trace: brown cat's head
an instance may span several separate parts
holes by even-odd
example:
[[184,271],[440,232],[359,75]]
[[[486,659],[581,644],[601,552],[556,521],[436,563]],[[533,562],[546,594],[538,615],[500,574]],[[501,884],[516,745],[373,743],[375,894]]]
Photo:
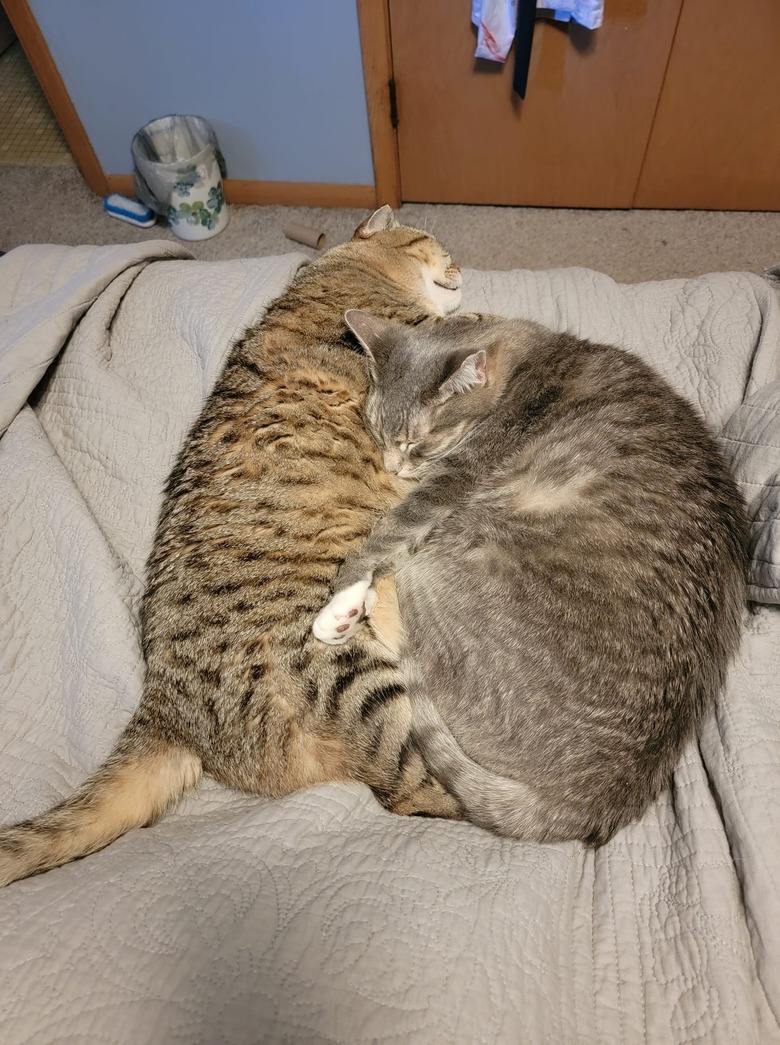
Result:
[[396,223],[390,206],[384,205],[358,226],[351,240],[333,250],[370,266],[394,282],[405,286],[416,295],[420,295],[430,307],[432,314],[443,316],[457,309],[461,300],[461,275],[459,267],[453,263],[450,253],[428,232]]
[[474,324],[456,318],[428,327],[410,327],[377,317],[367,312],[351,309],[344,314],[347,324],[364,348],[370,379],[370,388],[365,407],[367,426],[382,452],[385,468],[404,478],[419,477],[429,464],[443,457],[463,440],[484,415],[494,391],[486,389],[488,352],[473,345]]

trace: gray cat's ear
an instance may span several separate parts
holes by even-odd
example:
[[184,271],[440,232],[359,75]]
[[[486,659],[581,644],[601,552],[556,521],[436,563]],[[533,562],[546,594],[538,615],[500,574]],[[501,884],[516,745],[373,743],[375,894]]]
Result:
[[439,390],[437,399],[440,404],[454,396],[484,385],[486,381],[486,350],[480,350],[466,356],[452,375],[444,381]]
[[396,225],[391,207],[387,204],[379,208],[356,229],[353,238],[369,238],[377,232],[388,230]]
[[346,310],[344,317],[348,327],[359,341],[365,352],[373,373],[373,365],[375,364],[378,350],[383,337],[391,323],[391,321],[377,317],[370,313],[356,309]]

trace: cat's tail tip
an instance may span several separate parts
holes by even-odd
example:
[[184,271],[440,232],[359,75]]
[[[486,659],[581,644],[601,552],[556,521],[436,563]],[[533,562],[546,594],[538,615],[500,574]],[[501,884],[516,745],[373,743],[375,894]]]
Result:
[[137,750],[120,748],[74,794],[46,813],[19,824],[0,829],[0,887],[29,876],[43,872],[98,851],[132,829],[152,824],[178,803],[185,791],[195,786],[202,775],[202,761],[188,749],[161,741],[149,741]]
[[461,805],[468,820],[484,829],[499,835],[529,841],[558,841],[556,827],[545,804],[534,788],[519,781],[490,772],[475,762],[463,751],[434,706],[428,699],[416,697],[413,703],[413,736],[428,769]]

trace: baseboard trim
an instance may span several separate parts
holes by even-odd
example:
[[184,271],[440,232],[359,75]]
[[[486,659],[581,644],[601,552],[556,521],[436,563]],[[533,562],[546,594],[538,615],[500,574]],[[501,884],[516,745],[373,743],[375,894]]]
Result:
[[[225,195],[228,202],[238,204],[289,205],[296,206],[373,208],[377,203],[375,186],[326,183],[254,181],[227,178],[224,183]],[[108,191],[133,196],[134,192],[132,176],[127,175],[107,174]]]

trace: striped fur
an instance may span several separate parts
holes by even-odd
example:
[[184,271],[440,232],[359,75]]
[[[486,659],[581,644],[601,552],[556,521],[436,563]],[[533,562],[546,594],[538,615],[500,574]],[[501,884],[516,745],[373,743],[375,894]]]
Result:
[[[403,483],[386,472],[361,417],[367,385],[362,357],[343,320],[345,309],[357,306],[416,325],[458,306],[460,275],[446,251],[428,234],[393,224],[390,208],[382,208],[357,230],[352,240],[332,249],[303,270],[256,327],[233,348],[215,388],[188,437],[170,477],[148,568],[141,622],[147,673],[142,700],[112,756],[75,794],[42,817],[0,831],[0,886],[96,851],[130,829],[156,820],[206,773],[233,788],[275,797],[324,781],[359,780],[369,784],[385,807],[399,813],[458,817],[460,807],[428,774],[409,737],[411,709],[395,654],[367,628],[348,649],[323,646],[311,636],[311,620],[329,594],[341,560],[370,530],[375,517],[399,501]],[[392,587],[376,617],[398,629]]]

